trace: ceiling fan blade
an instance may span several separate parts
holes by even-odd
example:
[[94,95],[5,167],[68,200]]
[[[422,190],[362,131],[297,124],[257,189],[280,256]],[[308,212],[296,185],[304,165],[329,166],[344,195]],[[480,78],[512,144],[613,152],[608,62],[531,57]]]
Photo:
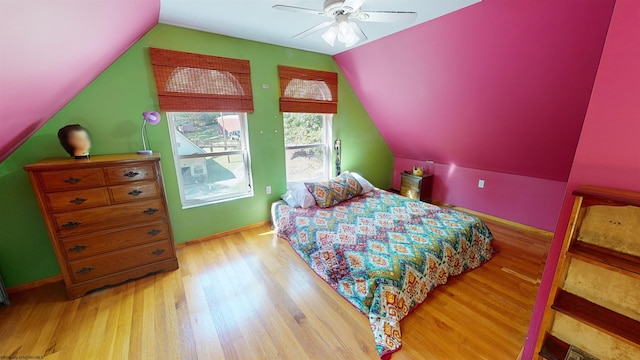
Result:
[[364,22],[381,22],[404,23],[409,23],[414,22],[417,18],[417,13],[413,12],[391,11],[369,11],[365,12],[361,12],[357,15],[352,18],[354,18]]
[[323,12],[324,11],[311,9],[285,5],[275,5],[271,8],[275,9],[285,11],[301,13],[316,15],[326,16],[327,15]]
[[351,22],[349,23],[353,25],[349,25],[354,29],[355,34],[359,37],[361,41],[365,41],[369,39],[368,38],[357,23],[353,22]]
[[342,6],[344,10],[345,10],[349,12],[354,12],[361,8],[365,1],[366,0],[345,0]]
[[295,39],[302,39],[307,37],[312,34],[317,32],[330,26],[336,22],[334,21],[328,21],[317,25],[309,29],[298,34],[293,37]]

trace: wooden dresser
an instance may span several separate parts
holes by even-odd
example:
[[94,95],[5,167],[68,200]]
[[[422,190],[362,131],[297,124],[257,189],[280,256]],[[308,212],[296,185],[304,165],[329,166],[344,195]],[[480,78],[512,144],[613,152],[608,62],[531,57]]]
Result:
[[425,174],[422,176],[418,176],[405,172],[401,172],[401,183],[400,194],[410,198],[427,202],[432,202],[431,196],[433,179],[433,174]]
[[69,299],[81,297],[88,291],[143,276],[153,272],[175,270],[178,266],[166,202],[159,155],[118,154],[114,155],[93,156],[89,159],[56,158],[43,160],[23,167],[29,174],[65,283]]
[[537,354],[543,359],[588,359],[584,352],[600,359],[612,359],[623,360],[640,359],[640,231],[640,193],[592,186],[583,186],[573,192],[575,199],[572,215],[565,237],[536,347]]

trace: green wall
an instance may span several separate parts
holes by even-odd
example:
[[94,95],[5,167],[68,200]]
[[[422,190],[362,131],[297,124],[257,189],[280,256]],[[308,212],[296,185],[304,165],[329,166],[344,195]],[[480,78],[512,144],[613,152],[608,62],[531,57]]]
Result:
[[[91,131],[93,143],[91,154],[100,154],[134,152],[140,148],[139,129],[142,111],[158,108],[155,86],[147,50],[148,46],[251,60],[255,112],[248,115],[250,144],[255,197],[183,210],[182,211],[166,119],[155,127],[148,127],[152,148],[163,153],[162,164],[176,243],[266,220],[269,218],[269,205],[285,191],[285,180],[282,115],[279,111],[279,88],[277,64],[340,72],[332,57],[320,54],[222,36],[165,25],[158,25],[134,45],[0,165],[0,270],[8,287],[58,274],[59,269],[27,175],[22,169],[23,165],[48,157],[67,156],[57,141],[57,130],[68,123],[80,123]],[[383,188],[390,187],[393,165],[393,155],[342,74],[339,76],[339,108],[333,122],[334,137],[340,137],[343,142],[343,169],[359,172],[377,186]],[[265,195],[266,185],[273,186],[273,195]]]

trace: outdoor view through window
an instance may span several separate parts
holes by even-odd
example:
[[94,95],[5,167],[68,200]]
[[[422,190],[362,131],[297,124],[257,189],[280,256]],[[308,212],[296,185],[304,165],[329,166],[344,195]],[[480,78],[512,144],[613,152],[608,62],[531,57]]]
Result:
[[251,185],[250,158],[247,136],[247,124],[246,113],[180,112],[167,114],[170,122],[172,142],[183,207],[189,207],[209,203],[249,196],[253,194]]
[[328,180],[330,172],[330,148],[329,144],[331,137],[331,127],[332,115],[318,114],[294,113],[284,113],[284,130],[286,161],[286,179],[288,183],[303,181],[322,180]]

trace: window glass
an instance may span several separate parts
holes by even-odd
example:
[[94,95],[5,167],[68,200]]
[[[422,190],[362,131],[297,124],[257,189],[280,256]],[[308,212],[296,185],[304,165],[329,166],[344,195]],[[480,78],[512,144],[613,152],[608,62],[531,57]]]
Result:
[[290,113],[284,113],[284,125],[286,176],[288,183],[303,181],[310,181],[325,180],[330,177],[330,163],[331,149],[330,145],[331,133],[331,124],[332,116],[324,114]]
[[245,197],[253,195],[251,183],[250,156],[248,145],[246,113],[181,112],[167,113],[172,134],[172,142],[183,207],[190,207]]

